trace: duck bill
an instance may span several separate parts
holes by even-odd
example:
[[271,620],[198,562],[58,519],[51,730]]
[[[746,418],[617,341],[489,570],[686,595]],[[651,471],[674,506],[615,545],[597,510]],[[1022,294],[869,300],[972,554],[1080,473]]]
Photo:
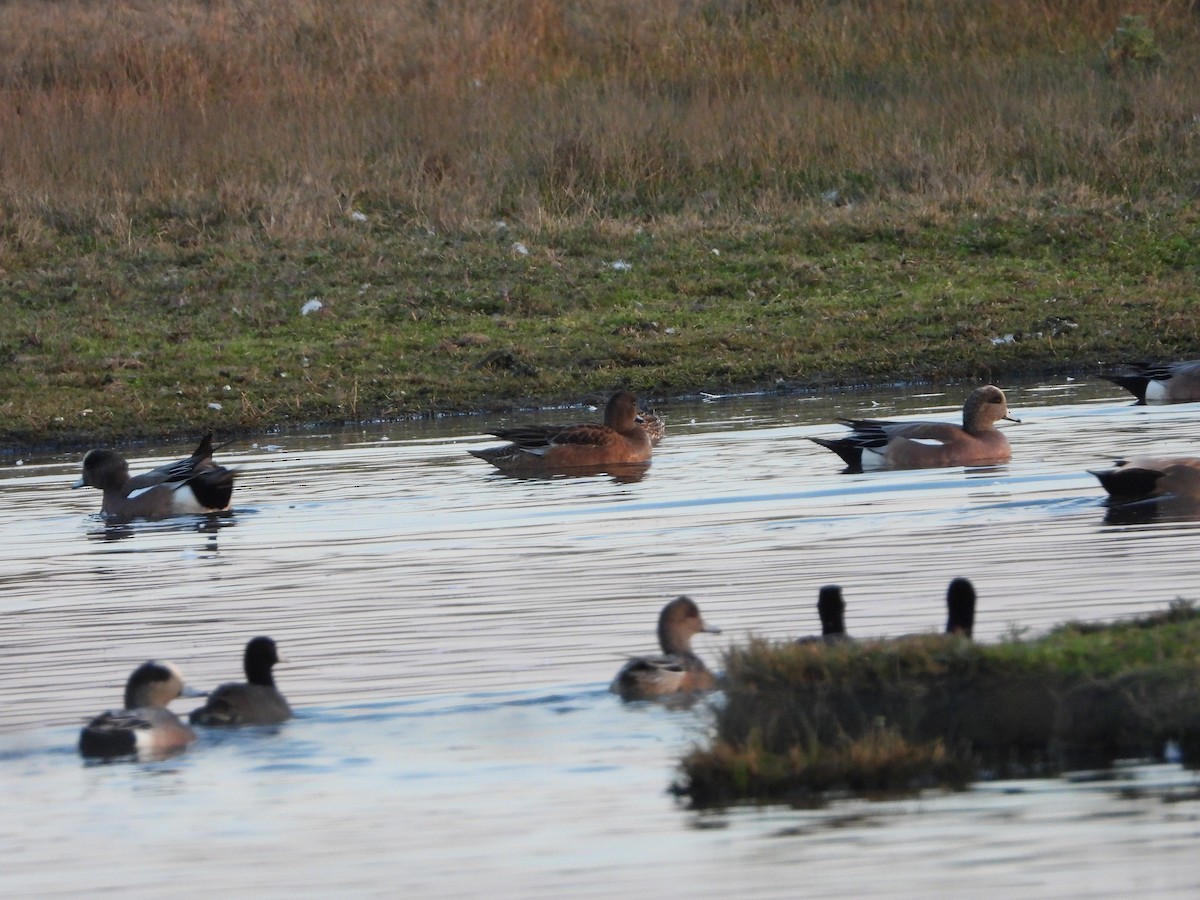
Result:
[[86,485],[82,476],[78,480],[71,485],[71,489],[77,489],[85,487]]
[[1003,419],[1017,424],[1021,424],[1021,419],[1010,415],[1004,415]]

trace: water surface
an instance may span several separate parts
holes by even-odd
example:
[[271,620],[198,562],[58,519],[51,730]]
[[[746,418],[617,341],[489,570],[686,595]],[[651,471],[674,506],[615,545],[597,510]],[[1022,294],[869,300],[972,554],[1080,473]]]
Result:
[[[1129,767],[1118,781],[1001,783],[903,802],[838,801],[821,810],[749,809],[697,815],[666,794],[679,755],[703,734],[705,711],[620,704],[605,688],[626,654],[653,651],[657,610],[678,593],[691,594],[723,635],[699,637],[696,650],[715,664],[723,647],[753,634],[786,638],[816,631],[816,590],[827,581],[843,585],[852,634],[891,635],[942,627],[945,584],[966,574],[980,591],[977,638],[1039,632],[1067,618],[1110,619],[1161,610],[1175,598],[1198,599],[1193,559],[1198,523],[1166,519],[1111,525],[1091,469],[1127,454],[1192,454],[1200,404],[1134,408],[1115,386],[1066,381],[1011,389],[1013,463],[1000,467],[843,475],[839,459],[805,438],[838,433],[837,415],[957,417],[968,387],[663,403],[669,431],[644,479],[629,483],[603,476],[545,480],[505,478],[465,450],[489,444],[480,417],[282,435],[226,446],[217,458],[240,469],[233,516],[104,527],[96,491],[69,491],[79,455],[7,458],[0,472],[5,549],[0,568],[0,778],[7,813],[0,821],[0,870],[13,896],[108,890],[147,896],[164,885],[273,894],[609,896],[622,892],[738,896],[830,896],[865,891],[916,896],[953,889],[998,896],[1196,895],[1200,806],[1195,778],[1172,765]],[[157,763],[84,765],[73,747],[82,719],[119,703],[125,676],[144,658],[173,659],[200,688],[238,677],[244,640],[265,632],[290,660],[276,674],[300,716],[281,728],[205,734],[187,754]],[[131,453],[134,472],[188,453],[190,446]],[[510,422],[595,416],[581,409],[508,418]]]

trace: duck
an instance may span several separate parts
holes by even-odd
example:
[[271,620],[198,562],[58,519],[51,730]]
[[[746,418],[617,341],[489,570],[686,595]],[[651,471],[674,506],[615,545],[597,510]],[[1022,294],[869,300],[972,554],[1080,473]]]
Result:
[[590,423],[561,426],[536,425],[494,430],[487,433],[511,443],[502,447],[468,451],[504,471],[555,471],[577,469],[593,469],[604,466],[645,464],[649,462],[652,452],[652,441],[646,430],[638,421],[639,412],[635,395],[627,391],[617,391],[607,402],[603,424]]
[[90,758],[105,758],[132,755],[153,757],[169,755],[184,749],[196,739],[196,733],[166,707],[169,702],[182,696],[203,696],[202,692],[195,691],[187,687],[178,668],[170,662],[147,661],[136,668],[126,683],[123,710],[105,712],[93,718],[81,731],[79,745],[80,755]]
[[247,681],[222,684],[210,693],[207,702],[190,713],[191,725],[214,726],[264,725],[283,723],[292,717],[292,712],[286,700],[275,685],[272,670],[276,663],[282,661],[278,654],[276,644],[270,637],[260,636],[250,640],[244,649],[243,663]]
[[958,466],[992,465],[1008,462],[1012,455],[1007,437],[994,426],[1000,420],[1020,422],[1009,414],[1005,393],[999,388],[991,384],[974,389],[963,405],[963,425],[939,422],[912,422],[866,419],[842,419],[843,423],[852,429],[851,435],[835,439],[809,438],[814,442],[838,454],[852,472],[887,468],[900,469]]
[[103,492],[101,513],[110,518],[124,520],[138,518],[156,520],[176,515],[213,513],[228,509],[231,499],[235,472],[213,462],[212,434],[208,432],[190,457],[166,464],[141,475],[130,477],[128,462],[116,451],[109,449],[91,449],[83,458],[81,476],[72,488],[95,487]]
[[688,596],[681,596],[665,605],[660,614],[658,625],[658,639],[664,655],[653,657],[636,657],[628,660],[611,683],[610,690],[626,701],[639,700],[712,690],[717,687],[717,680],[691,648],[692,637],[699,633],[720,633],[719,629],[708,625],[704,622],[697,604]]
[[849,640],[849,636],[846,631],[844,621],[845,604],[841,587],[835,583],[820,587],[817,605],[818,614],[822,627],[822,634],[818,636],[810,636],[798,639],[797,643],[802,644],[825,643],[836,643]]
[[665,420],[654,412],[646,409],[639,409],[636,419],[637,424],[646,432],[652,447],[656,447],[661,441],[665,435]]
[[969,579],[957,576],[949,585],[946,598],[948,616],[945,634],[972,638],[976,603],[976,593],[973,585]]
[[1089,470],[1090,474],[1096,476],[1109,496],[1110,502],[1117,504],[1135,503],[1145,501],[1172,501],[1189,504],[1200,503],[1200,459],[1189,457],[1138,457],[1118,461],[1113,468],[1105,470]]
[[1134,371],[1117,375],[1099,376],[1131,392],[1137,399],[1136,406],[1152,403],[1172,403],[1200,401],[1200,359],[1162,364],[1135,363],[1127,364]]

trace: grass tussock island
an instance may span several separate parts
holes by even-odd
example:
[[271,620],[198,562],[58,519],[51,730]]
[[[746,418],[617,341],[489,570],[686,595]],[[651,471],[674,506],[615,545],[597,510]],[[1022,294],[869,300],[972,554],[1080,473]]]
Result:
[[287,423],[389,418],[604,395],[618,385],[652,396],[775,385],[792,388],[876,381],[989,378],[1197,353],[1194,306],[1200,269],[1200,21],[1189,1],[1121,6],[1099,0],[832,2],[825,0],[453,0],[92,2],[21,0],[0,5],[0,438],[8,446],[255,432]]
[[1068,623],[1035,640],[1012,638],[993,644],[977,644],[956,636],[934,635],[895,640],[799,644],[756,640],[726,652],[725,700],[714,707],[715,725],[706,745],[695,748],[681,761],[682,777],[674,789],[699,807],[750,801],[805,803],[829,793],[894,794],[934,785],[961,787],[977,778],[1058,774],[1069,769],[1104,767],[1119,759],[1159,757],[1170,740],[1178,746],[1185,766],[1200,768],[1200,610],[1178,601],[1166,613],[1110,625]]

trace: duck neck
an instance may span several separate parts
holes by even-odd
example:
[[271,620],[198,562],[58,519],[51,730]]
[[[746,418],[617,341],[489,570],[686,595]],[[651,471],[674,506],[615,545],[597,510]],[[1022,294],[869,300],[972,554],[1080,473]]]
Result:
[[661,648],[664,654],[669,655],[683,657],[693,656],[690,636],[681,636],[661,627],[658,635]]
[[269,687],[274,687],[275,683],[273,677],[272,664],[259,661],[246,660],[245,671],[247,677],[247,681],[251,684]]

